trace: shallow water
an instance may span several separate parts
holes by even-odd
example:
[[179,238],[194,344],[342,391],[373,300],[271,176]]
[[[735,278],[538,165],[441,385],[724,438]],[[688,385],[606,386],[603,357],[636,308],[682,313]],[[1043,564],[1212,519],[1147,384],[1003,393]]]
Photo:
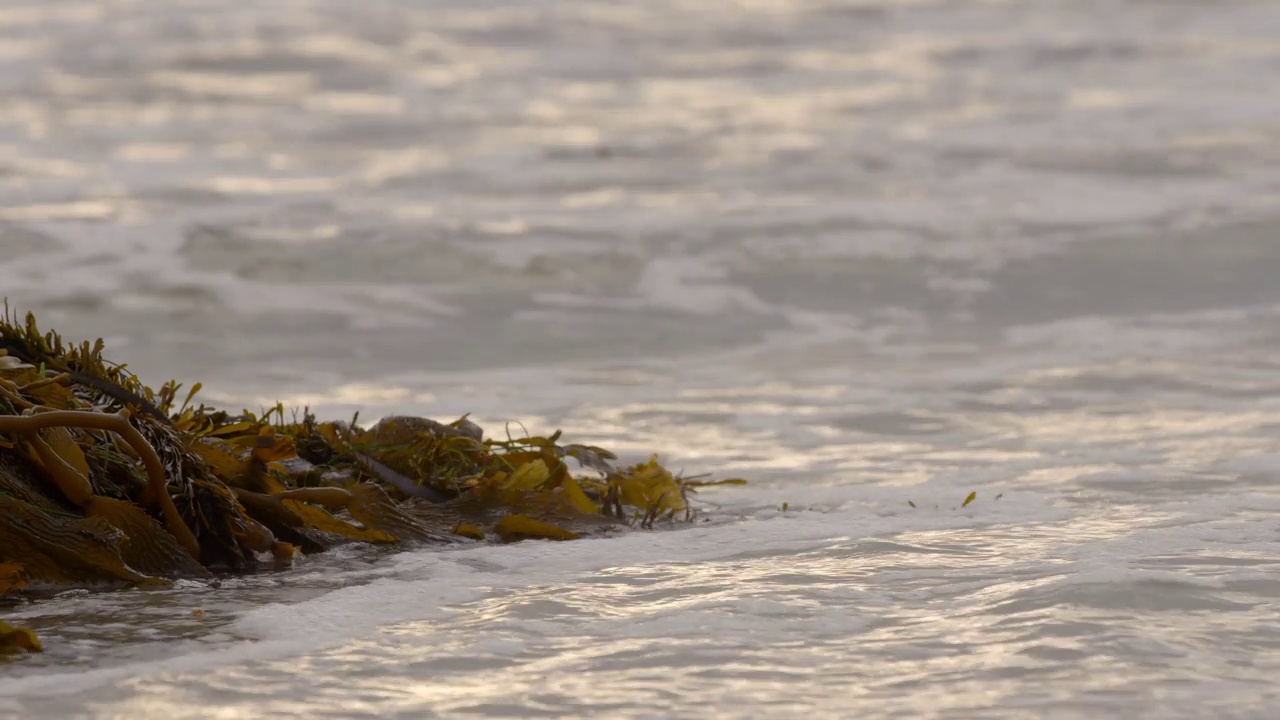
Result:
[[306,403],[328,418],[414,412],[447,419],[468,412],[492,433],[510,422],[616,448],[632,459],[657,449],[672,467],[750,477],[751,486],[703,491],[709,523],[590,541],[391,554],[353,549],[304,560],[292,571],[158,591],[66,596],[0,613],[40,631],[49,652],[0,663],[0,715],[103,718],[482,716],[992,718],[1269,718],[1280,705],[1280,489],[1280,41],[1280,6],[1266,2],[768,2],[470,2],[10,1],[0,13],[0,285],[12,304],[72,338],[99,337],[148,382],[202,379],[206,398],[235,407]]

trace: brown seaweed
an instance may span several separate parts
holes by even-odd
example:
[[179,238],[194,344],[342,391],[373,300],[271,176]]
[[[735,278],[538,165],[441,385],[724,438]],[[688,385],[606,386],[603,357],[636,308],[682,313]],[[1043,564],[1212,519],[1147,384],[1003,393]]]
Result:
[[[409,545],[575,539],[636,525],[651,529],[657,521],[688,521],[695,515],[687,493],[709,481],[685,481],[666,470],[656,459],[623,468],[606,448],[560,442],[560,434],[492,439],[465,416],[451,423],[405,416],[388,417],[369,428],[345,422],[321,422],[306,410],[290,420],[281,406],[259,415],[246,411],[236,414],[194,403],[198,383],[177,403],[180,384],[170,381],[155,392],[122,367],[103,359],[103,342],[67,344],[55,333],[41,333],[30,313],[21,322],[6,309],[0,324],[0,597],[51,587],[149,585],[171,578],[251,571],[270,561],[272,568],[288,564],[296,552],[318,553],[343,543]],[[18,648],[39,641],[11,633],[7,642]]]

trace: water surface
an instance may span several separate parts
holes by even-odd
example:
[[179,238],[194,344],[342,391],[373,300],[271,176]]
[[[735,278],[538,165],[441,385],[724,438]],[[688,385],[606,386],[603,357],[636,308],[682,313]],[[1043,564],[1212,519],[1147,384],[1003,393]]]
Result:
[[555,717],[1270,718],[1279,703],[1280,283],[1280,8],[1271,2],[798,0],[566,2],[10,0],[0,10],[0,279],[10,303],[74,339],[99,337],[148,382],[203,380],[206,398],[234,408],[307,404],[326,418],[414,412],[447,419],[469,412],[492,433],[509,422],[619,449],[630,460],[656,449],[673,468],[751,477],[751,486],[703,491],[707,524],[598,540],[391,554],[353,548],[301,561],[293,571],[159,591],[66,596],[0,613],[39,631],[49,651],[0,665],[0,714],[28,717]]

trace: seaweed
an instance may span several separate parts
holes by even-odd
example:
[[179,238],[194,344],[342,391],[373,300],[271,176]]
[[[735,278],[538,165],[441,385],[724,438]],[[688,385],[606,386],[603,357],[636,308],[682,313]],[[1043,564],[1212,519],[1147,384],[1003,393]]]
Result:
[[32,630],[16,627],[0,620],[0,655],[21,652],[43,652],[43,645]]
[[[171,380],[153,391],[123,366],[104,359],[104,342],[69,344],[53,332],[41,333],[31,313],[20,320],[7,306],[0,321],[0,599],[67,587],[154,587],[182,577],[206,577],[288,566],[297,553],[320,553],[347,542],[407,546],[573,539],[694,519],[690,494],[702,486],[743,481],[686,479],[673,474],[653,458],[624,467],[607,448],[561,442],[561,433],[513,436],[509,425],[500,439],[490,438],[467,415],[450,422],[396,415],[364,428],[357,421],[320,421],[306,408],[291,413],[279,405],[259,413],[219,410],[198,402],[199,382],[188,387]],[[39,649],[35,637],[4,625],[0,647]]]

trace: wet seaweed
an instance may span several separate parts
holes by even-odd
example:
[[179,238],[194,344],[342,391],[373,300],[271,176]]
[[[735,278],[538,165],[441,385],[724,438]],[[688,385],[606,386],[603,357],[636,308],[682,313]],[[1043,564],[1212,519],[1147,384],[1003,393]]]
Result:
[[[505,427],[501,438],[488,437],[467,415],[450,422],[394,415],[365,428],[357,421],[320,421],[306,408],[293,412],[278,404],[259,413],[222,411],[198,401],[199,386],[169,381],[153,391],[122,365],[105,360],[103,341],[68,344],[56,333],[40,331],[32,314],[19,319],[6,305],[0,323],[0,598],[66,587],[151,586],[175,578],[249,572],[288,565],[296,553],[320,553],[344,543],[407,545],[563,540],[690,520],[696,515],[689,496],[699,487],[743,481],[680,478],[653,458],[625,467],[607,448],[562,442],[560,432],[539,436]],[[39,640],[8,628],[0,646],[31,650]]]

